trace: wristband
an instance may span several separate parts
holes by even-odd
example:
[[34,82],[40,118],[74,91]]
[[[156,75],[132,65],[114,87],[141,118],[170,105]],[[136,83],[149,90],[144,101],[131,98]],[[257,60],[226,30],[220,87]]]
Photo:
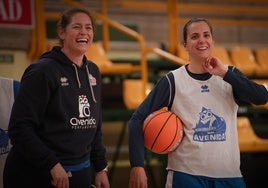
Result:
[[105,172],[108,173],[108,165],[102,170],[100,170]]

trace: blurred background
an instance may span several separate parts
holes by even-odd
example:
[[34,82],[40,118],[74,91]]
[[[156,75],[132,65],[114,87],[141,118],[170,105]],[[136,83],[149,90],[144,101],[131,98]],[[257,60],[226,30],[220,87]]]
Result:
[[[223,1],[211,0],[1,0],[0,5],[0,76],[19,80],[27,66],[36,61],[41,54],[57,43],[56,30],[56,24],[60,14],[64,9],[74,6],[87,8],[92,11],[97,21],[97,28],[94,39],[94,43],[86,55],[99,66],[103,78],[103,127],[104,141],[107,147],[107,153],[110,169],[109,176],[112,187],[127,187],[130,168],[128,158],[127,131],[127,122],[134,111],[161,76],[174,69],[187,63],[188,57],[181,45],[182,37],[181,31],[183,26],[190,17],[204,17],[210,21],[214,29],[215,48],[212,54],[218,57],[226,64],[236,66],[251,79],[268,86],[268,0],[227,0]],[[241,169],[246,181],[248,188],[268,187],[266,179],[268,172],[268,104],[261,106],[240,106],[238,114],[238,128],[241,153]],[[166,162],[166,156],[153,153],[146,151],[146,168],[149,179],[149,187],[156,188],[164,187],[166,174],[165,170]]]

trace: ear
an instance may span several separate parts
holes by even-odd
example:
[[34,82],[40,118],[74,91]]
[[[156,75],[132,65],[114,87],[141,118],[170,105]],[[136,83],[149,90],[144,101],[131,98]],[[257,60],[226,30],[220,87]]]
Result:
[[58,29],[57,27],[57,32],[59,39],[64,40],[65,36],[64,38],[65,34],[64,29],[63,30],[60,26]]
[[212,39],[212,44],[215,45],[215,41],[216,40]]
[[188,52],[187,43],[186,42],[182,42],[182,44],[185,50]]

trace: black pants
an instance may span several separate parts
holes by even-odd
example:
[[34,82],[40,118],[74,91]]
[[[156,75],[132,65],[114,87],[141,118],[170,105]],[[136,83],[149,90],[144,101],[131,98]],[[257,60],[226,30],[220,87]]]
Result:
[[79,171],[70,172],[72,173],[71,177],[69,177],[69,180],[70,188],[90,188],[91,186],[91,180],[92,176],[91,169],[90,167],[86,168],[85,168]]
[[[7,157],[4,170],[3,179],[4,188],[17,188],[21,187],[30,188],[54,188],[51,184],[51,176],[48,170],[45,170],[31,165],[25,161],[15,153],[12,150]],[[92,173],[92,169],[89,167],[79,171],[71,172],[71,176],[69,179],[70,188],[90,188],[91,184]]]

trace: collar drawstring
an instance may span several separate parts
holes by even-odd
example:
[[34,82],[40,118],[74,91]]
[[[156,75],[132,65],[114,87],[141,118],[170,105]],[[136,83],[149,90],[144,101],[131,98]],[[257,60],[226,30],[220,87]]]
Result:
[[[91,91],[92,97],[94,102],[97,103],[94,93],[93,88],[91,82],[90,75],[88,67],[88,65],[86,65],[87,76],[88,78],[89,86]],[[81,88],[81,84],[79,79],[78,72],[77,68],[75,64],[73,64],[73,65],[75,69],[76,77],[78,84],[79,88]]]
[[90,80],[90,75],[88,67],[88,65],[86,65],[87,74],[90,88],[93,99],[94,102],[97,103],[94,93],[92,86],[91,79]]
[[79,79],[78,72],[77,68],[75,64],[71,64],[73,65],[75,69],[76,77],[78,84],[79,88],[81,88],[81,84]]

